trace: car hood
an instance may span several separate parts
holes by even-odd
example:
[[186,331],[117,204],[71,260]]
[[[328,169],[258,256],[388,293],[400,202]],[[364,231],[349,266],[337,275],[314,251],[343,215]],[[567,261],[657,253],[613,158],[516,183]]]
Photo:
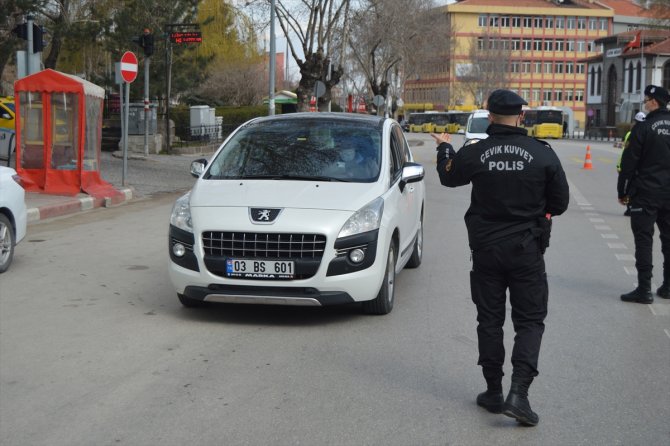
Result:
[[268,207],[342,210],[355,211],[359,209],[382,194],[377,183],[358,183],[324,182],[277,180],[199,180],[191,191],[190,206],[195,207]]

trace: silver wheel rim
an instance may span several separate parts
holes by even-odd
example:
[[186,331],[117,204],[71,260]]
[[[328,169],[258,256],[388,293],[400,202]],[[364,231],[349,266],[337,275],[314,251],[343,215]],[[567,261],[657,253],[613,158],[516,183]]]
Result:
[[417,251],[419,258],[422,258],[423,235],[423,231],[422,222],[420,219],[419,226],[419,230],[417,236]]
[[10,232],[10,228],[6,225],[0,221],[0,265],[4,265],[8,260],[11,252],[12,244],[12,237]]
[[393,302],[394,294],[394,289],[395,267],[395,261],[394,252],[392,248],[391,248],[388,255],[387,272],[386,282],[387,290],[387,298],[389,303]]

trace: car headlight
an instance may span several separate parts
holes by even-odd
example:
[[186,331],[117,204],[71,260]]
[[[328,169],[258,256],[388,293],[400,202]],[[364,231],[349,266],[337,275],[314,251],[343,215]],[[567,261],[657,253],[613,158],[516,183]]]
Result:
[[383,199],[379,197],[354,213],[344,224],[339,233],[338,238],[350,236],[378,229],[380,226],[383,213],[384,203]]
[[170,219],[170,223],[174,226],[185,231],[193,232],[192,222],[190,208],[190,192],[177,199],[173,207]]

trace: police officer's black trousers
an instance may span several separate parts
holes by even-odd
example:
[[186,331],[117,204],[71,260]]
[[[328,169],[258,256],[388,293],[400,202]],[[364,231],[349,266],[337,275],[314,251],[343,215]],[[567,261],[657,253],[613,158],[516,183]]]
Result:
[[544,330],[544,320],[547,314],[548,289],[544,261],[537,239],[526,240],[527,244],[522,248],[519,243],[525,238],[522,234],[513,236],[501,242],[473,251],[473,269],[471,273],[471,291],[473,301],[477,307],[479,358],[478,362],[489,385],[502,378],[505,355],[503,340],[503,329],[506,313],[506,291],[509,290],[513,325],[516,332],[512,354],[513,378],[532,378],[538,375],[537,367],[541,341]]
[[638,285],[649,289],[652,276],[653,265],[652,260],[652,249],[654,230],[654,224],[658,225],[660,235],[661,247],[664,259],[663,269],[664,273],[664,281],[670,280],[670,197],[665,198],[645,196],[641,197],[634,197],[630,205],[631,215],[631,227],[634,235],[636,268],[638,273]]

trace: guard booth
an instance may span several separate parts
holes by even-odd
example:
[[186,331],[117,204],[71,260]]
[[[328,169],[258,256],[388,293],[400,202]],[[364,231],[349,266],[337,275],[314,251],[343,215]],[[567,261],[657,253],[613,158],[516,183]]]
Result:
[[75,195],[83,191],[97,198],[115,197],[122,194],[100,178],[100,159],[104,89],[79,77],[47,69],[15,81],[16,117],[16,169],[23,181],[27,191],[63,195]]

